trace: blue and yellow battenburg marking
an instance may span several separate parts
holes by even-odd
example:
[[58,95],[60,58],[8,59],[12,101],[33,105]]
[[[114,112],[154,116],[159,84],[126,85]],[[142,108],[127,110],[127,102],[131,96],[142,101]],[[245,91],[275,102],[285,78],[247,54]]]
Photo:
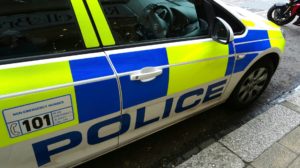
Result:
[[[116,112],[120,111],[120,101],[118,87],[116,78],[112,78],[107,80],[103,80],[96,82],[75,86],[75,90],[77,97],[77,101],[79,120],[81,122],[83,122],[100,117]],[[72,72],[73,80],[75,82],[91,79],[114,75],[113,71],[110,66],[105,56],[100,57],[92,58],[87,59],[70,61],[70,68]]]
[[[0,147],[8,146],[9,145],[63,129],[76,125],[80,123],[116,112],[120,111],[120,100],[117,82],[113,72],[105,56],[99,56],[99,57],[43,64],[7,69],[0,70],[0,86],[2,89],[0,91],[0,95],[7,95],[56,86],[67,84],[72,84],[69,86],[38,92],[0,99],[0,134],[1,138],[0,143]],[[74,117],[72,121],[53,126],[48,128],[13,138],[10,138],[7,126],[3,114],[4,110],[50,99],[62,96],[65,95],[71,95]],[[86,82],[86,84],[73,86],[72,83],[100,78],[106,76],[113,76],[105,80],[100,80],[97,82]]]
[[[236,73],[244,71],[248,66],[259,54],[261,52],[270,48],[277,48],[282,52],[284,52],[285,40],[280,29],[264,30],[253,30],[249,29],[245,37],[234,39],[236,54],[245,54],[244,58],[240,60],[233,60],[236,58],[230,58],[229,62],[235,62],[235,66],[233,72],[234,73]],[[230,68],[232,65],[231,63]]]
[[[120,77],[120,82],[122,90],[123,109],[132,107],[136,105],[178,93],[204,84],[212,81],[221,79],[233,73],[244,71],[251,62],[257,56],[259,52],[272,47],[276,47],[283,50],[284,40],[280,31],[249,30],[245,37],[236,39],[233,44],[225,45],[212,41],[189,44],[129,52],[108,55]],[[67,84],[72,84],[75,82],[85,82],[78,85],[72,85],[55,89],[7,98],[0,99],[0,111],[11,108],[45,100],[66,95],[71,95],[74,111],[74,120],[55,126],[34,132],[18,137],[10,138],[3,115],[0,115],[0,147],[6,146],[70,127],[97,118],[120,111],[120,100],[117,80],[111,67],[106,57],[103,55],[98,57],[27,66],[0,70],[0,95],[8,95],[22,92]],[[131,81],[129,74],[134,71],[139,70],[146,67],[163,67],[163,73],[154,80],[149,82],[143,83],[139,81]],[[235,49],[237,53],[242,53],[246,54],[244,59],[235,61]]]
[[147,50],[128,52],[117,54],[111,54],[110,58],[116,70],[119,74],[135,71],[147,67],[162,67],[163,73],[154,80],[149,82],[143,83],[139,81],[130,81],[130,75],[121,76],[120,79],[123,98],[123,108],[125,109],[149,101],[184,91],[218,79],[224,78],[227,68],[229,49],[228,45],[223,45],[213,41],[201,42],[193,44],[188,44],[177,46],[172,46],[164,48],[159,48]]
[[[65,88],[46,91],[38,93],[27,94],[25,95],[2,99],[0,101],[0,135],[1,133],[0,147],[6,146],[12,144],[23,141],[52,132],[60,130],[64,128],[78,124],[77,108],[76,101],[76,96],[74,87],[65,87]],[[74,108],[74,114],[75,120],[53,127],[21,136],[14,138],[10,138],[3,116],[3,111],[6,109],[12,108],[23,105],[41,101],[56,97],[62,96],[63,95],[71,95]],[[8,69],[0,70],[0,80],[2,81],[0,84],[0,94],[4,95],[22,92],[37,89],[73,82],[70,69],[68,62],[59,62],[57,63],[45,64],[30,66]]]

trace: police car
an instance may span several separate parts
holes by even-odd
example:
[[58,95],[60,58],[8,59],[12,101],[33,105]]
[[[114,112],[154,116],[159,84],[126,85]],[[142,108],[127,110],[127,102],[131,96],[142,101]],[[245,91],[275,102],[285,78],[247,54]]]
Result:
[[113,150],[222,103],[227,102],[232,108],[241,108],[251,104],[264,91],[277,67],[285,45],[285,41],[280,28],[268,21],[252,13],[217,0],[1,0],[0,7],[0,167],[23,167],[64,167],[73,166]]

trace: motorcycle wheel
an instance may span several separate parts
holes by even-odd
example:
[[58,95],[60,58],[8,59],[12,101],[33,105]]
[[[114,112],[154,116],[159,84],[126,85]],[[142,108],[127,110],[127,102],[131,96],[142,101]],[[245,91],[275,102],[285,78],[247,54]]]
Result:
[[[276,24],[280,26],[285,25],[289,23],[294,20],[295,16],[296,15],[291,15],[291,12],[289,12],[283,17],[280,16],[284,15],[282,14],[286,9],[286,7],[278,6],[274,6],[270,8],[267,14],[268,20],[269,20]],[[279,18],[277,17],[281,17],[282,18]]]

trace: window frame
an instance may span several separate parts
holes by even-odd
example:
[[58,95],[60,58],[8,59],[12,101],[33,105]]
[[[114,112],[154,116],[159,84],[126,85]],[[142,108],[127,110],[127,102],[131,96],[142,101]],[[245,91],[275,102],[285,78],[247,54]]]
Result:
[[238,23],[239,23],[240,26],[244,28],[243,29],[241,32],[234,32],[235,37],[236,36],[243,35],[245,33],[246,29],[245,25],[235,16],[225,8],[221,5],[218,3],[214,1],[211,1],[212,5],[215,5],[216,6],[230,17],[230,19],[232,19],[236,21]]
[[[149,40],[141,41],[125,44],[117,44],[113,45],[109,46],[103,46],[103,48],[105,51],[121,49],[128,48],[139,47],[152,45],[163,44],[178,42],[185,41],[197,40],[208,39],[212,38],[210,34],[205,35],[192,37],[176,37],[160,39]],[[113,32],[112,27],[105,13],[104,14],[104,15],[109,26],[111,32]],[[99,3],[102,10],[104,11],[104,9],[102,3],[98,0]],[[196,10],[197,6],[196,7],[195,2],[192,2],[188,0],[185,0],[194,4]],[[113,35],[114,39],[116,42],[117,43],[118,41],[115,37],[114,33]],[[198,14],[197,17],[199,20]],[[198,12],[197,9],[196,12]],[[95,20],[92,21],[95,22]]]
[[99,43],[99,46],[94,48],[88,48],[86,47],[84,42],[82,33],[79,24],[78,19],[77,19],[73,5],[71,4],[71,0],[63,0],[67,2],[70,8],[68,9],[73,12],[72,13],[74,17],[75,22],[74,23],[75,26],[77,26],[77,33],[81,40],[82,40],[84,47],[84,49],[67,51],[63,52],[43,53],[38,53],[30,55],[24,56],[19,56],[13,55],[9,58],[4,58],[3,60],[0,56],[0,66],[2,65],[18,63],[25,62],[42,60],[47,59],[55,58],[59,58],[63,57],[80,55],[98,52],[103,52],[103,46],[101,42],[101,40],[95,28],[93,20],[90,14],[89,8],[88,8],[86,4],[85,3],[85,7],[91,22],[97,38]]
[[55,58],[58,58],[74,56],[87,54],[100,52],[104,52],[104,48],[103,47],[99,47],[97,48],[93,48],[89,49],[79,50],[69,51],[61,53],[57,53],[39,54],[30,56],[18,57],[11,58],[7,59],[4,59],[0,60],[0,66],[2,65],[9,64],[25,62],[43,60]]
[[[212,39],[211,35],[207,35],[192,37],[182,37],[170,38],[153,40],[137,42],[137,43],[124,44],[108,46],[103,46],[100,38],[99,41],[100,46],[95,48],[88,48],[80,50],[68,51],[61,53],[48,53],[32,55],[28,56],[18,57],[15,56],[11,58],[4,59],[0,59],[0,65],[10,64],[24,62],[41,60],[55,58],[59,58],[63,57],[80,55],[92,53],[101,52],[112,50],[120,49],[137,47],[153,45],[171,43],[185,41],[199,40],[208,39]],[[246,27],[242,24],[240,20],[238,19],[232,14],[231,13],[216,2],[212,1],[213,5],[217,5],[229,15],[234,19],[236,19],[244,28],[243,32],[238,33],[240,34],[234,34],[237,35],[242,35],[246,31]],[[92,24],[94,25],[95,20],[90,16],[90,12],[88,7],[86,5],[86,9],[89,15]],[[75,23],[78,28],[79,32],[81,38],[83,38],[80,30],[78,21],[76,17],[75,18],[76,22],[77,23]],[[70,1],[68,3],[70,4],[70,8],[73,12],[74,16],[75,16],[75,13]],[[103,9],[102,4],[101,4],[99,0],[99,4],[103,11]],[[110,31],[111,29],[110,22],[106,21],[109,25]],[[94,30],[96,31],[97,39],[98,37],[99,39],[98,34],[94,26]],[[106,20],[107,20],[106,14],[105,16]]]

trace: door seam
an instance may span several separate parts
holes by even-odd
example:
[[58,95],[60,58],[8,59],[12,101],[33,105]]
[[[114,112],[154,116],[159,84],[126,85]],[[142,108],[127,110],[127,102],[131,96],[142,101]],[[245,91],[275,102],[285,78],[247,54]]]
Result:
[[[120,108],[120,121],[122,121],[123,107],[123,96],[121,84],[120,79],[116,70],[116,69],[113,64],[109,56],[106,51],[103,51],[107,60],[111,67],[113,71],[116,78],[117,83],[119,91]],[[119,123],[121,123],[119,127],[118,136],[118,147],[120,144],[120,131],[122,127],[122,122]]]

